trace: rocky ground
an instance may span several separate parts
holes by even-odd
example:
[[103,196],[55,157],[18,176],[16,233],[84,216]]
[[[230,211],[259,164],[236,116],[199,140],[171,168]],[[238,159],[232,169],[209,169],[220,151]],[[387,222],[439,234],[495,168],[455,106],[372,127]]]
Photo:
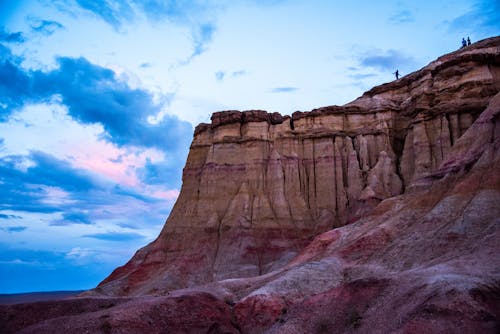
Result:
[[426,67],[399,80],[373,89],[346,106],[320,108],[307,113],[297,112],[290,117],[258,111],[214,113],[211,123],[198,126],[184,171],[182,192],[160,236],[93,290],[78,298],[0,307],[0,331],[28,333],[98,332],[109,333],[452,333],[497,333],[500,329],[500,99],[500,37],[485,40],[437,59]]

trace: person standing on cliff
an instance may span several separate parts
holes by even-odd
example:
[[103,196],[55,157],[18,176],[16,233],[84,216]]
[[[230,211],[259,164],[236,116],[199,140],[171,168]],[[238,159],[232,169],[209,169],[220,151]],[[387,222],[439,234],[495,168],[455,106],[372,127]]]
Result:
[[468,46],[471,45],[471,41],[469,37],[467,37],[467,44]]
[[399,72],[397,69],[396,72],[392,73],[395,74],[396,78],[397,81],[399,78]]
[[467,46],[467,42],[464,37],[462,40],[462,48]]

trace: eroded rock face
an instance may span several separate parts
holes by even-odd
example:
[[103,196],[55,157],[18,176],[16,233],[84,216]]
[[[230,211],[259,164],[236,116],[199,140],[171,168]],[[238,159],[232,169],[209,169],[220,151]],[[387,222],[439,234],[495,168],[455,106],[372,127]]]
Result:
[[296,112],[290,117],[258,110],[242,112],[228,111],[213,113],[211,124],[197,126],[183,175],[183,186],[179,197],[158,239],[138,252],[126,265],[115,270],[98,288],[99,293],[114,295],[153,294],[224,279],[261,275],[284,266],[319,233],[356,221],[367,214],[383,200],[398,195],[415,186],[438,169],[456,144],[500,88],[500,38],[494,38],[442,57],[422,69],[398,81],[377,87],[345,106],[326,107],[307,112]]

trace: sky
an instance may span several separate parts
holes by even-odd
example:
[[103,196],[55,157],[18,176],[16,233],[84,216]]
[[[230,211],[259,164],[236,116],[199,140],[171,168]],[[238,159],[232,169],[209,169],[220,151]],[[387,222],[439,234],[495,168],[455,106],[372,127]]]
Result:
[[392,80],[396,69],[404,76],[424,66],[441,55],[459,49],[462,37],[469,37],[473,41],[500,35],[500,3],[496,0],[415,1],[225,0],[217,1],[101,0],[0,0],[0,293],[88,289],[94,287],[116,267],[125,263],[137,250],[157,237],[180,191],[182,172],[195,126],[201,122],[208,122],[214,111],[261,109],[284,114],[330,105],[342,105],[353,100],[372,87]]

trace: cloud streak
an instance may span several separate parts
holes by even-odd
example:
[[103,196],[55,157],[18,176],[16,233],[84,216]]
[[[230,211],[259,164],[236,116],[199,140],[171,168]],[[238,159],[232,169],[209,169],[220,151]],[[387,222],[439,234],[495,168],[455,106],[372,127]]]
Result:
[[472,32],[480,32],[486,34],[496,35],[500,34],[500,2],[496,0],[481,0],[475,1],[471,10],[449,22],[449,28],[451,31]]
[[31,25],[32,30],[43,35],[48,36],[52,35],[54,32],[60,29],[64,29],[64,26],[60,23],[56,21],[48,20],[36,20],[36,22],[35,23]]
[[392,49],[385,51],[375,50],[362,54],[359,58],[360,65],[364,67],[370,67],[376,69],[380,71],[392,71],[398,68],[406,67],[410,67],[417,62],[414,58],[394,49]]
[[275,87],[270,90],[271,93],[290,93],[298,90],[298,88],[296,87]]
[[106,233],[98,233],[85,235],[82,237],[91,238],[107,241],[114,241],[119,242],[135,240],[144,238],[144,236],[140,234],[132,232],[108,232]]

